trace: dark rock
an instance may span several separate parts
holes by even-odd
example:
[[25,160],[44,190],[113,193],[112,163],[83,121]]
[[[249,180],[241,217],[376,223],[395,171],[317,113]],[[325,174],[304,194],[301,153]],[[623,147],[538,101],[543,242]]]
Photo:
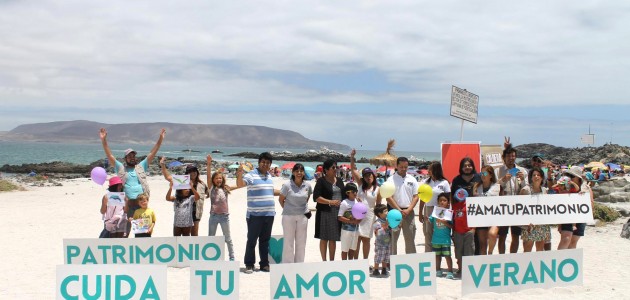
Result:
[[564,148],[542,143],[534,143],[515,146],[518,157],[526,159],[519,164],[527,167],[531,167],[529,160],[535,153],[542,153],[547,161],[549,160],[556,164],[570,165],[574,165],[582,163],[588,163],[592,161],[601,161],[619,164],[630,165],[630,147],[621,146],[616,144],[608,144],[598,147]]

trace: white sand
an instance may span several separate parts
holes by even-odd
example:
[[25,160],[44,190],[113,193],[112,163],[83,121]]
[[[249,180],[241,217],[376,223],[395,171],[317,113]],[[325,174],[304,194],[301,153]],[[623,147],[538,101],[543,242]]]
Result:
[[[2,244],[0,248],[0,299],[54,299],[56,265],[63,263],[62,239],[67,238],[97,238],[102,228],[102,223],[99,211],[101,198],[106,189],[86,179],[64,181],[62,187],[29,187],[27,191],[5,192],[0,194],[0,227],[2,231]],[[584,286],[547,289],[533,289],[507,294],[483,293],[472,295],[466,298],[481,299],[493,298],[508,299],[577,299],[588,298],[617,299],[630,298],[630,240],[618,237],[625,217],[613,224],[602,227],[588,227],[586,234],[577,247],[584,249]],[[172,203],[163,200],[169,184],[160,177],[150,178],[152,194],[150,205],[156,212],[158,219],[153,236],[170,236],[172,232],[173,212]],[[245,189],[239,189],[230,196],[231,227],[237,259],[242,261],[246,239],[245,211],[246,207]],[[241,273],[240,299],[265,299],[269,297],[269,273],[256,272],[250,275]],[[187,299],[189,292],[189,269],[168,268],[168,299]],[[450,299],[461,298],[461,281],[438,278],[437,284],[438,299]],[[320,262],[319,240],[314,239],[314,217],[309,220],[306,262]],[[370,278],[370,292],[373,299],[390,299],[390,279]],[[273,234],[282,235],[281,208],[277,204]],[[203,220],[200,225],[200,235],[207,234],[209,203],[205,208]],[[424,250],[422,233],[419,229],[416,239],[418,252]],[[284,180],[276,179],[276,187],[280,187]],[[554,244],[560,236],[554,231]],[[404,249],[401,236],[398,249]],[[428,300],[436,297],[427,295]],[[335,256],[340,260],[340,252]]]

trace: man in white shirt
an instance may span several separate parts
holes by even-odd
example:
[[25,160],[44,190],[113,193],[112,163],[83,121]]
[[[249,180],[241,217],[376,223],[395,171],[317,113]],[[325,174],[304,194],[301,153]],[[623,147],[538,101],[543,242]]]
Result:
[[[403,218],[399,226],[401,227],[405,241],[405,250],[407,254],[412,253],[416,253],[415,240],[416,230],[415,221],[415,215],[414,208],[418,202],[418,181],[412,176],[406,173],[410,162],[406,157],[399,157],[397,160],[396,172],[386,181],[393,182],[396,191],[392,197],[387,198],[388,204],[393,208],[401,211]],[[400,230],[396,230],[393,235],[392,250],[391,255],[397,255],[397,242],[400,234]]]

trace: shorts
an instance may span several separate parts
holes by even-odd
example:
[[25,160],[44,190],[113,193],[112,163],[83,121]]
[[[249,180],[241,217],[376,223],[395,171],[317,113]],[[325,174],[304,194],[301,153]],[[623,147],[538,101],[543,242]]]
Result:
[[561,231],[569,231],[573,232],[573,235],[578,236],[584,236],[586,225],[585,223],[578,223],[576,224],[575,224],[577,228],[576,230],[573,230],[573,224],[561,224]]
[[464,233],[453,232],[453,239],[455,251],[455,255],[457,259],[461,259],[463,255],[464,256],[470,256],[474,255],[475,250],[474,243],[474,232],[469,231]]
[[376,264],[385,263],[389,263],[390,261],[390,257],[391,251],[390,246],[385,246],[387,247],[376,247],[375,249],[374,262]]
[[138,238],[151,237],[151,234],[147,233],[137,233],[136,235],[135,233],[135,238]]
[[509,229],[512,235],[518,235],[520,236],[522,232],[522,227],[518,226],[500,226],[499,229],[499,234],[500,236],[505,235],[507,235]]
[[341,230],[341,251],[344,252],[349,252],[349,250],[356,250],[358,241],[358,237],[359,235],[358,231],[353,231]]
[[432,249],[436,256],[440,256],[449,257],[451,256],[451,248],[450,244],[432,244]]

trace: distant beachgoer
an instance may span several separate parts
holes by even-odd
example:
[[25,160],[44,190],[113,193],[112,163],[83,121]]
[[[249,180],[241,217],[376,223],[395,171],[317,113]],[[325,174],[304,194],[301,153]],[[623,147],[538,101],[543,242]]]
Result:
[[[230,261],[234,261],[235,257],[231,235],[229,219],[229,214],[228,197],[231,191],[238,188],[238,187],[227,186],[225,177],[223,173],[219,171],[211,173],[211,167],[212,159],[211,155],[207,155],[207,182],[212,185],[212,187],[209,192],[211,204],[209,222],[209,236],[215,236],[216,234],[217,228],[220,224],[228,251]],[[237,176],[241,176],[243,172],[242,166],[237,169]]]
[[[523,227],[522,236],[524,252],[530,252],[535,244],[536,251],[544,251],[545,242],[551,240],[550,225],[536,225],[531,224]],[[524,187],[519,194],[522,195],[536,195],[547,194],[547,188],[541,185],[543,184],[545,175],[543,170],[539,167],[533,167],[529,173],[529,185]]]
[[173,236],[190,236],[194,222],[192,212],[194,202],[198,200],[200,196],[195,188],[189,189],[184,189],[176,190],[175,196],[172,196],[173,180],[169,181],[169,188],[166,195],[166,200],[173,202],[174,206]]
[[[561,235],[559,244],[558,245],[558,250],[567,249],[575,249],[580,238],[584,236],[586,225],[585,223],[577,223],[575,224],[562,224],[557,227]],[[593,199],[593,192],[585,182],[581,168],[578,166],[573,166],[562,174],[569,177],[571,186],[575,185],[579,187],[576,193],[589,193],[591,202],[591,208],[594,204]],[[570,187],[569,190],[573,190]]]
[[357,248],[355,252],[355,259],[357,259],[362,244],[363,259],[368,259],[371,244],[370,242],[374,232],[373,228],[373,224],[375,220],[374,209],[376,205],[381,204],[382,201],[378,184],[377,184],[375,172],[368,167],[365,168],[359,173],[356,168],[356,159],[355,161],[356,150],[353,148],[350,154],[351,162],[351,170],[354,181],[357,183],[358,189],[358,193],[357,197],[358,201],[363,202],[368,208],[366,215],[359,224],[358,231],[359,235]]
[[439,194],[446,193],[450,193],[451,191],[450,183],[445,178],[443,174],[442,164],[439,162],[433,162],[428,169],[429,178],[422,183],[428,184],[432,188],[433,194],[431,199],[426,203],[422,201],[420,203],[419,214],[419,220],[422,224],[425,242],[425,252],[432,252],[433,250],[431,243],[433,235],[433,225],[429,222],[429,218],[433,213],[434,207],[438,205],[437,200]]
[[[139,206],[136,199],[138,195],[145,193],[150,197],[150,191],[147,179],[147,173],[150,163],[155,157],[165,136],[165,129],[162,129],[158,140],[145,159],[138,163],[136,159],[137,152],[132,149],[125,150],[124,165],[115,158],[107,142],[107,130],[101,127],[100,132],[100,137],[104,151],[111,165],[115,165],[115,171],[122,181],[126,195],[128,199],[128,205],[127,214],[132,215]],[[127,237],[131,228],[130,224],[127,225]]]
[[317,203],[316,207],[315,228],[315,238],[320,239],[319,249],[322,260],[326,262],[328,253],[328,259],[334,262],[336,249],[336,241],[340,241],[341,225],[338,219],[339,206],[342,200],[342,192],[344,185],[342,178],[336,176],[337,165],[334,160],[330,159],[324,162],[323,167],[324,176],[317,180],[313,193],[313,198]]
[[[200,179],[199,172],[197,167],[193,165],[187,165],[185,171],[185,175],[190,175],[190,182],[192,187],[197,190],[200,196],[198,201],[197,199],[193,204],[193,208],[192,212],[193,216],[193,227],[191,232],[191,236],[198,236],[199,224],[202,217],[203,211],[203,206],[205,199],[209,197],[209,193],[208,186]],[[165,162],[165,157],[162,157],[160,161],[161,169],[164,177],[167,181],[171,181],[172,177],[166,167]]]
[[[407,173],[409,162],[406,157],[398,157],[396,165],[396,172],[386,181],[394,183],[395,189],[395,193],[391,197],[387,198],[387,202],[392,208],[400,210],[402,214],[402,220],[400,224],[403,234],[405,242],[405,250],[407,254],[416,253],[415,238],[416,233],[415,216],[414,209],[418,201],[418,189],[419,185],[417,180],[411,175]],[[392,245],[392,255],[397,255],[397,243],[401,230],[394,231]]]
[[[473,197],[500,196],[500,187],[497,183],[495,172],[493,166],[487,165],[482,167],[479,174],[482,181],[476,183],[473,188]],[[477,227],[474,232],[477,234],[479,243],[478,244],[479,255],[483,255],[492,254],[497,242],[499,227],[497,226],[492,226],[488,227]]]
[[[126,209],[126,205],[122,206],[118,206],[108,205],[108,197],[106,193],[102,198],[102,201],[100,209],[104,223],[104,230],[101,234],[100,238],[122,238],[126,236],[127,218]],[[121,179],[116,176],[109,178],[109,185],[108,192],[123,192],[123,185]],[[128,201],[125,198],[125,203]]]
[[308,208],[308,200],[313,193],[311,185],[304,180],[305,174],[305,170],[302,164],[298,163],[293,166],[290,180],[284,183],[280,191],[279,202],[283,209],[282,216],[283,238],[284,236],[283,248],[282,263],[302,263],[305,259],[305,251],[307,236],[308,218],[312,215]]
[[263,272],[269,272],[270,268],[268,259],[269,245],[275,214],[275,205],[274,196],[279,196],[279,191],[274,189],[274,185],[272,177],[269,171],[273,160],[272,155],[268,152],[262,152],[258,158],[258,167],[243,176],[237,173],[237,187],[241,188],[247,186],[247,215],[246,213],[248,231],[245,255],[244,260],[246,267],[245,273],[249,274],[253,273],[256,259],[255,249],[257,241],[259,242],[260,268]]
[[137,199],[140,208],[135,211],[133,217],[129,219],[131,221],[135,219],[142,219],[144,225],[148,225],[148,231],[145,233],[136,233],[135,236],[136,238],[151,237],[153,232],[154,227],[156,223],[156,217],[154,211],[148,207],[149,197],[145,194],[140,194]]
[[[496,169],[496,173],[502,191],[502,195],[518,195],[518,194],[522,188],[528,185],[528,175],[526,169],[516,164],[517,151],[509,145],[503,152],[502,157],[505,164]],[[518,252],[519,244],[519,240],[522,230],[521,226],[501,226],[499,229],[499,250],[500,254],[503,254],[505,250],[505,243],[508,231],[510,231],[511,235],[510,253],[514,253]]]

